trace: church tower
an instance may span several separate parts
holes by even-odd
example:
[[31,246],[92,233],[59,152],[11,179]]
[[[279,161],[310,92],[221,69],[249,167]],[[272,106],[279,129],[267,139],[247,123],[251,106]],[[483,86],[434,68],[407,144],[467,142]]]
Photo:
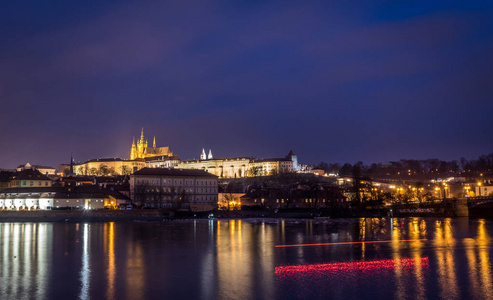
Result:
[[142,127],[141,135],[140,139],[137,144],[137,153],[136,158],[144,158],[147,148],[147,141],[145,141],[143,129]]
[[152,146],[153,147],[149,147],[148,140],[145,139],[144,134],[143,128],[142,127],[140,139],[136,142],[134,137],[131,148],[130,159],[132,160],[139,159],[143,159],[147,157],[162,156],[173,156],[173,152],[167,147],[156,147],[156,141],[155,136],[153,137]]
[[200,160],[206,160],[207,158],[204,147],[200,156]]
[[133,141],[131,148],[130,160],[135,160],[137,157],[137,148],[135,142],[135,138],[134,136]]

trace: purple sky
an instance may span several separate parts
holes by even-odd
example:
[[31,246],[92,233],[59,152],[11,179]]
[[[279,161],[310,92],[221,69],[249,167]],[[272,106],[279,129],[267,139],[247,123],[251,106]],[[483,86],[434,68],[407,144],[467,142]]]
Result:
[[56,166],[69,161],[71,152],[78,162],[94,158],[117,157],[128,158],[132,137],[138,137],[143,126],[150,143],[155,134],[158,146],[169,146],[182,159],[198,158],[202,148],[211,149],[216,157],[253,156],[260,158],[285,156],[292,149],[301,163],[336,162],[381,162],[406,158],[435,158],[448,159],[471,158],[493,152],[493,139],[488,135],[493,125],[493,1],[487,1],[202,1],[20,1],[4,3],[0,12],[0,142],[0,168],[11,168],[26,162]]

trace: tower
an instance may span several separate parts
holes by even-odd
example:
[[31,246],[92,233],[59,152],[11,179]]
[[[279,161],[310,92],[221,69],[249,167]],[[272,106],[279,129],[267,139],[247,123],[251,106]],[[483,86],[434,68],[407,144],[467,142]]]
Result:
[[131,150],[130,159],[133,160],[137,158],[137,148],[135,142],[135,136],[133,139],[132,147],[131,145]]
[[298,171],[299,169],[300,171],[300,166],[298,164],[297,156],[296,156],[292,150],[291,150],[286,157],[286,158],[291,160],[293,163],[293,169]]
[[70,166],[69,171],[69,175],[74,175],[73,170],[74,162],[72,153],[71,152]]
[[154,135],[153,144],[153,148],[156,148],[156,140]]
[[207,159],[213,159],[213,157],[211,149],[210,148],[209,153]]
[[144,137],[144,135],[143,128],[142,128],[140,140],[138,141],[137,146],[136,158],[145,158],[145,154],[147,150],[147,142]]
[[206,160],[207,158],[205,151],[204,147],[200,156],[201,161],[202,160]]

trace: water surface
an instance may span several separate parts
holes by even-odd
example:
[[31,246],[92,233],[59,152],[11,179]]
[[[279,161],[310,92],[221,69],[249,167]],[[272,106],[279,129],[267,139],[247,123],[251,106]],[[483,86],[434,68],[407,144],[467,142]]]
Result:
[[103,223],[0,223],[0,299],[315,299],[489,299],[493,294],[491,236],[493,232],[493,222],[485,220],[418,218],[394,218],[390,219],[289,220],[199,220],[163,222]]

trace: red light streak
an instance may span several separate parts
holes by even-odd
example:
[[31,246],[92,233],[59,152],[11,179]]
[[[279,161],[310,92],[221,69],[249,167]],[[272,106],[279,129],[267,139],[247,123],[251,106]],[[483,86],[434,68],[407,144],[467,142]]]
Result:
[[425,241],[428,239],[416,239],[412,240],[393,240],[375,241],[371,241],[351,242],[347,242],[327,243],[305,244],[282,245],[277,245],[274,247],[278,248],[289,247],[296,247],[315,246],[320,246],[341,245],[345,245],[358,244],[369,243],[367,244],[376,243],[381,243],[402,242],[410,242],[421,241]]
[[340,262],[321,264],[313,264],[289,266],[280,266],[275,268],[275,274],[279,276],[292,276],[297,274],[312,273],[350,272],[358,271],[362,272],[369,271],[391,270],[397,267],[410,269],[418,265],[424,268],[428,268],[428,256],[416,259],[412,258],[377,260],[364,261]]

